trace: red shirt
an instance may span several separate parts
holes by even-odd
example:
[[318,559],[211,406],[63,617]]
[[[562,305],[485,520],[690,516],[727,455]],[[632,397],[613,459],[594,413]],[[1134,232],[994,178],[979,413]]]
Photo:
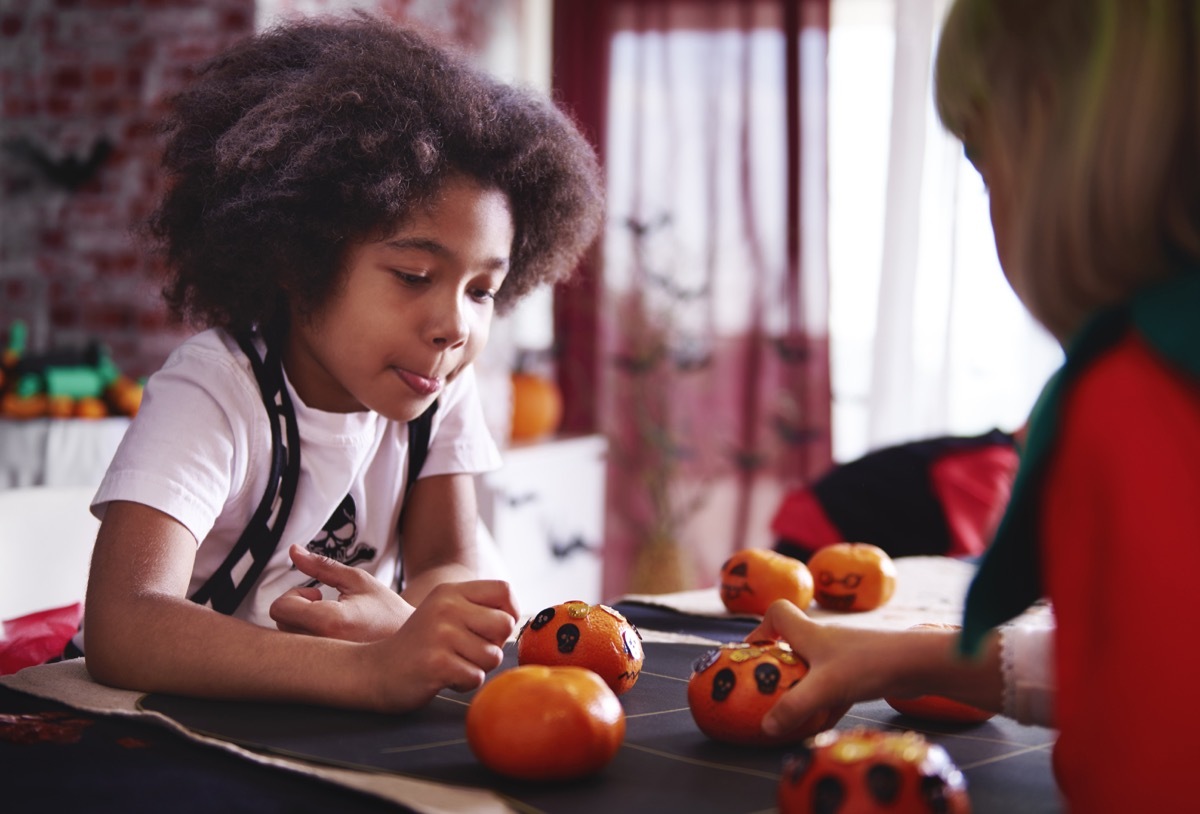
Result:
[[1044,583],[1056,613],[1057,724],[1061,732],[1054,756],[1059,782],[1073,812],[1194,811],[1200,802],[1196,773],[1200,772],[1200,543],[1200,387],[1164,363],[1132,334],[1099,358],[1065,394],[1055,450],[1047,468],[1041,522]]

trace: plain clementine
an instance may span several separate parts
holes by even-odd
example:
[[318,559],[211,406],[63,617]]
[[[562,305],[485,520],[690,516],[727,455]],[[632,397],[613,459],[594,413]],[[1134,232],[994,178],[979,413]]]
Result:
[[814,595],[814,584],[812,574],[806,565],[798,559],[767,549],[745,549],[735,553],[722,565],[719,591],[723,603],[729,612],[763,615],[770,604],[777,599],[787,599],[802,609],[809,607]]
[[688,684],[688,705],[694,720],[703,733],[715,740],[742,745],[778,745],[793,743],[836,722],[846,710],[817,713],[790,732],[777,736],[768,736],[762,729],[762,718],[784,693],[807,674],[808,666],[785,642],[757,641],[729,643],[705,652],[695,663]]
[[809,559],[808,566],[815,580],[815,599],[818,605],[829,610],[842,611],[863,611],[872,610],[886,603],[892,596],[896,587],[896,570],[894,562],[883,549],[871,544],[842,542],[830,545],[817,550]]
[[528,665],[515,667],[493,676],[474,696],[466,716],[467,743],[480,762],[497,773],[524,780],[545,781],[571,780],[592,774],[611,762],[623,741],[626,726],[624,710],[616,696],[596,673],[581,667]]
[[778,790],[779,814],[808,814],[815,811],[855,812],[859,814],[969,814],[970,806],[965,780],[942,747],[931,743],[916,732],[879,731],[861,728],[824,732],[812,738],[786,759]]
[[585,667],[597,673],[617,695],[621,695],[632,688],[640,675],[644,659],[640,633],[622,614],[609,606],[578,601],[570,601],[544,609],[527,621],[518,633],[517,648],[519,664],[570,665]]

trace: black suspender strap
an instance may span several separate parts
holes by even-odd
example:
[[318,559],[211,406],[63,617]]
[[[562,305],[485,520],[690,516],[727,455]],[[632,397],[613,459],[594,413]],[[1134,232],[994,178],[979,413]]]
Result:
[[[427,456],[432,430],[432,422],[439,405],[436,399],[420,416],[409,422],[409,455],[404,498],[406,507],[410,498],[412,488],[419,476]],[[404,573],[403,540],[401,536],[396,573],[396,591],[403,591],[405,577]],[[399,522],[403,524],[404,510],[402,507]]]
[[406,499],[411,488],[418,478],[427,456],[431,437],[433,417],[439,407],[436,400],[419,417],[409,422],[409,451],[408,470],[406,476]]
[[233,614],[261,575],[277,547],[292,507],[300,472],[300,438],[295,413],[283,377],[279,349],[268,342],[265,357],[260,358],[250,336],[237,335],[238,345],[250,360],[270,421],[272,444],[271,467],[267,487],[251,520],[227,556],[214,573],[190,598],[198,604],[207,605],[224,614]]

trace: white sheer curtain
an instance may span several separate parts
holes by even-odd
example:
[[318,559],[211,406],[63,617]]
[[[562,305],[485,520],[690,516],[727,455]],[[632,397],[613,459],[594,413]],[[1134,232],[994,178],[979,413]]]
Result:
[[830,234],[832,371],[834,395],[834,456],[845,461],[882,446],[942,434],[976,434],[997,427],[1011,431],[1021,425],[1048,375],[1062,362],[1061,348],[1026,313],[1009,288],[997,263],[984,186],[963,155],[961,145],[941,127],[933,107],[932,58],[947,0],[833,0],[830,42]]

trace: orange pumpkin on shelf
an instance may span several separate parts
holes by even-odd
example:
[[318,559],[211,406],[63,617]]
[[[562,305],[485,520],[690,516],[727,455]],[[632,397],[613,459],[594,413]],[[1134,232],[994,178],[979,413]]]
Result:
[[722,565],[719,590],[723,604],[729,612],[763,615],[770,604],[777,599],[787,599],[802,609],[809,607],[814,595],[814,584],[812,574],[806,565],[798,559],[768,549],[745,549],[735,553]]
[[771,746],[798,742],[805,735],[825,728],[836,722],[846,710],[834,712],[823,711],[804,722],[792,733],[769,737],[762,729],[762,719],[784,693],[807,674],[808,666],[785,642],[758,641],[729,643],[705,652],[694,664],[687,691],[688,705],[695,722],[703,733],[714,740],[740,745]]
[[[993,717],[996,713],[941,696],[931,695],[905,698],[886,695],[884,700],[899,713],[914,718],[940,722],[964,724],[975,724],[984,722]],[[943,623],[922,623],[913,625],[911,629],[922,629],[952,631],[961,629],[961,626]]]
[[[806,814],[824,810],[865,814],[969,814],[970,806],[965,780],[944,749],[914,732],[883,731],[856,728],[848,730],[823,732],[808,740],[801,749],[786,759],[778,790],[778,808],[781,814]],[[836,808],[827,805],[833,800],[840,801]]]
[[836,611],[866,611],[875,609],[886,603],[894,594],[897,574],[894,562],[882,548],[867,543],[837,543],[819,549],[809,558],[808,565],[815,582],[814,599],[823,608]]
[[543,609],[522,626],[517,639],[518,664],[569,665],[584,667],[597,673],[618,696],[627,692],[637,683],[644,660],[640,633],[619,611],[602,604],[591,605],[581,601],[571,601]]
[[473,697],[466,716],[466,732],[469,747],[480,762],[497,773],[524,780],[543,781],[571,780],[593,774],[612,760],[623,741],[626,727],[624,709],[614,693],[596,673],[581,667],[528,665],[515,667],[493,676]]
[[563,408],[561,393],[556,383],[550,378],[525,372],[516,372],[511,375],[512,396],[511,439],[518,441],[534,440],[553,434],[558,428],[562,420]]

